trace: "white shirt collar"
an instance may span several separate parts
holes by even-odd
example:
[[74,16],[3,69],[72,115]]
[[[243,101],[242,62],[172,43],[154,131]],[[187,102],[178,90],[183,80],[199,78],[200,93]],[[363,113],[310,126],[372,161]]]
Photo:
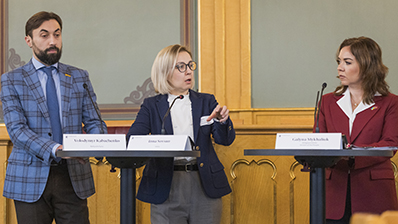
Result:
[[[181,95],[175,95],[168,93],[168,101],[171,106],[172,101],[177,97]],[[187,99],[190,103],[189,96],[189,91],[188,94],[184,95],[183,94],[184,98],[179,101],[183,102],[187,102]]]
[[[351,98],[351,97],[349,89],[348,87],[347,90],[343,93],[343,97],[338,100],[337,103],[338,105],[343,111],[349,119],[349,128],[350,134],[351,134],[353,123],[355,119],[357,114],[369,108],[375,104],[375,103],[368,104],[364,103],[361,101],[354,111],[352,111]],[[376,93],[375,96],[379,96],[382,94]]]

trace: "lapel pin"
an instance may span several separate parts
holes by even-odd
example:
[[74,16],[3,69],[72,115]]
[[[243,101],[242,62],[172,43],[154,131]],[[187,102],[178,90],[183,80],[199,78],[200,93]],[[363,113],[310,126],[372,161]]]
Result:
[[65,76],[70,77],[72,76],[68,74],[64,74],[66,75]]
[[371,108],[371,110],[375,110],[378,109],[378,106],[375,106]]

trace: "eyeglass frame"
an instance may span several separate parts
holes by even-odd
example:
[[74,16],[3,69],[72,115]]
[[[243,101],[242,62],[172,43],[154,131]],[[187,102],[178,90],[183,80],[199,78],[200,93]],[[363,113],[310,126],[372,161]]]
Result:
[[[197,67],[197,63],[194,61],[189,61],[188,63],[180,62],[179,62],[175,65],[175,69],[176,67],[178,71],[182,73],[186,72],[188,67],[189,67],[189,68],[191,71],[195,71]],[[185,65],[185,69],[182,71],[178,65]],[[193,63],[195,66],[195,68],[193,69],[191,68],[192,66]]]

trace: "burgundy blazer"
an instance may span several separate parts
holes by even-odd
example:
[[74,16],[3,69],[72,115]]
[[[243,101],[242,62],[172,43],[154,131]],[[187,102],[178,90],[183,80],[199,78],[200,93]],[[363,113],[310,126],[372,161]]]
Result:
[[[353,166],[349,167],[347,160],[341,160],[334,166],[326,170],[326,219],[339,219],[343,216],[345,207],[347,187],[348,173],[350,173],[352,213],[360,212],[381,213],[387,210],[397,210],[398,206],[394,175],[390,159],[389,157],[356,157]],[[320,132],[339,133],[345,134],[349,143],[359,147],[372,146],[398,146],[398,96],[391,94],[387,96],[374,96],[375,105],[357,114],[352,129],[351,136],[349,133],[349,119],[336,103],[343,96],[335,96],[332,92],[323,96],[319,119]]]

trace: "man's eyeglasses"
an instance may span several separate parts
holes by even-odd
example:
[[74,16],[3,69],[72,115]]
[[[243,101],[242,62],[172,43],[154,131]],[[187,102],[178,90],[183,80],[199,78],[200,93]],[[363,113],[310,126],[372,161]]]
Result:
[[191,71],[192,71],[196,70],[197,65],[196,62],[192,61],[191,61],[187,64],[183,62],[181,62],[177,63],[175,67],[182,73],[184,73],[187,69],[188,66]]

